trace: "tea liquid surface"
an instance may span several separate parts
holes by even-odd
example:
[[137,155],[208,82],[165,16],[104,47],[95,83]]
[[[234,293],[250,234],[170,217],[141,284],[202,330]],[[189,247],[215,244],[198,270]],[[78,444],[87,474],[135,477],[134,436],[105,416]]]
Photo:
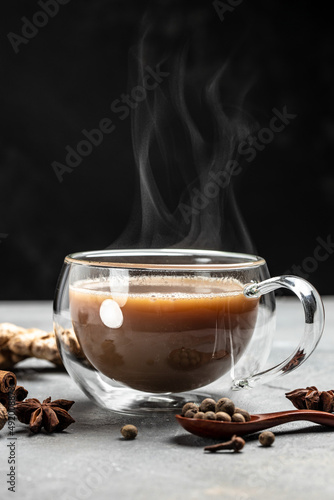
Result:
[[[252,336],[257,318],[258,300],[246,298],[242,292],[242,284],[232,279],[167,276],[141,276],[131,278],[127,281],[112,280],[108,281],[92,280],[78,282],[70,287],[70,309],[73,326],[83,352],[92,365],[108,377],[135,389],[152,393],[183,392],[204,386],[216,380],[229,371],[233,363],[237,362],[245,350]],[[115,311],[115,321],[113,325],[113,311]]]

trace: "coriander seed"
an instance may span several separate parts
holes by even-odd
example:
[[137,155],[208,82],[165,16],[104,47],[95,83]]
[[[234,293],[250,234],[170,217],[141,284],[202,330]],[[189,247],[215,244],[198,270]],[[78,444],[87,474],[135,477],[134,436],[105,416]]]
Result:
[[125,425],[121,428],[121,433],[125,440],[131,440],[135,439],[138,433],[138,430],[136,426],[129,424]]

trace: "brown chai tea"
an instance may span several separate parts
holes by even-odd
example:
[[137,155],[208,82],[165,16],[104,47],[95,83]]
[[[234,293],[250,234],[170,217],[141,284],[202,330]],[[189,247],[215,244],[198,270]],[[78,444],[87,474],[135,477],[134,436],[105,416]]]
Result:
[[90,363],[106,376],[137,390],[156,393],[181,392],[202,387],[216,380],[229,371],[233,363],[237,362],[245,350],[252,336],[257,318],[258,300],[246,298],[242,292],[243,285],[235,280],[208,277],[204,278],[183,276],[145,276],[129,277],[126,291],[113,291],[112,281],[90,280],[77,282],[70,287],[70,311],[74,329],[83,351]]

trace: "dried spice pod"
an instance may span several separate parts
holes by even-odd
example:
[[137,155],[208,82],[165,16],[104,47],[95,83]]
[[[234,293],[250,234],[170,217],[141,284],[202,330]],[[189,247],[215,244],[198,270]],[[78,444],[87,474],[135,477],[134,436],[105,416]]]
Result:
[[16,403],[15,408],[15,413],[19,421],[26,424],[29,424],[30,430],[34,433],[39,433],[43,426],[45,430],[50,433],[55,432],[59,432],[67,428],[71,424],[76,421],[69,415],[68,411],[75,402],[62,399],[51,401],[51,396],[42,402],[35,398],[25,400],[25,401]]
[[320,398],[321,403],[323,411],[328,412],[330,413],[334,411],[334,393],[333,389],[328,391],[322,391]]
[[334,411],[334,390],[323,391],[319,391],[315,386],[311,386],[304,389],[300,388],[289,392],[284,395],[292,402],[292,404],[298,409],[306,409],[330,412],[330,413]]
[[306,409],[305,397],[308,392],[308,389],[303,389],[299,388],[301,389],[296,389],[287,393],[285,393],[286,398],[290,400],[294,406],[298,409]]
[[15,374],[13,372],[0,370],[0,391],[3,393],[7,393],[14,389],[16,387],[17,381]]

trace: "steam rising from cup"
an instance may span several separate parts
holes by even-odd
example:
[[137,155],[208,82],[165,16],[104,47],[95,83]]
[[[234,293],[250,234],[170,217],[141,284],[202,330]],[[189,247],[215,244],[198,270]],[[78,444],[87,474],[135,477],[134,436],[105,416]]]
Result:
[[225,64],[217,68],[197,67],[194,62],[189,61],[189,46],[185,47],[181,52],[160,58],[152,50],[151,32],[147,28],[135,52],[135,62],[131,77],[131,89],[145,89],[148,68],[152,68],[161,78],[154,90],[146,90],[143,98],[132,107],[132,136],[135,162],[137,167],[137,187],[130,222],[121,237],[109,247],[114,248],[197,248],[254,253],[255,250],[236,202],[234,191],[235,180],[242,174],[243,167],[237,146],[248,137],[253,126],[242,110],[243,102],[247,88],[232,102],[228,102],[223,90],[224,80],[229,71],[229,65]]

